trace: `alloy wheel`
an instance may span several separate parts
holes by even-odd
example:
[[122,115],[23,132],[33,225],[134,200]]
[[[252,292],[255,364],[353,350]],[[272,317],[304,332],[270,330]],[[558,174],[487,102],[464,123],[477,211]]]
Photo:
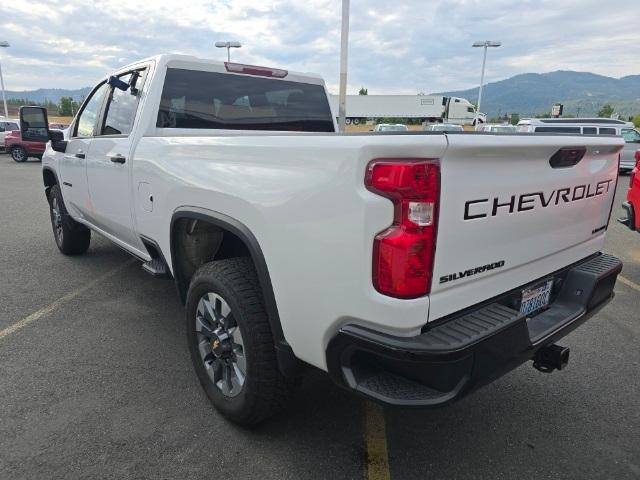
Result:
[[213,383],[225,397],[235,397],[241,392],[245,383],[246,373],[246,360],[244,352],[244,344],[241,333],[228,304],[220,295],[211,292],[203,295],[199,300],[196,312],[195,327],[200,358],[209,377]]
[[63,238],[63,228],[61,208],[57,197],[53,196],[51,203],[51,216],[54,232],[55,237],[58,244],[62,244]]

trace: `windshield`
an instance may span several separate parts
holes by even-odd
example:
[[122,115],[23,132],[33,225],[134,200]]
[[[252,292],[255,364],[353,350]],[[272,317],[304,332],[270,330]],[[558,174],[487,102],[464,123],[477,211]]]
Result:
[[432,131],[461,131],[463,130],[462,126],[458,125],[433,125],[428,128]]
[[625,129],[623,130],[622,131],[622,135],[626,143],[640,143],[640,132],[634,129]]
[[378,127],[378,131],[407,131],[408,129],[406,126],[402,125],[382,125]]
[[261,77],[169,68],[167,72],[157,119],[157,126],[161,128],[220,129],[323,132],[334,132],[334,125],[327,97],[323,86]]
[[492,131],[496,132],[505,133],[512,133],[517,131],[517,130],[515,126],[510,126],[506,125],[508,126],[500,126],[492,127]]
[[5,131],[14,131],[19,130],[19,127],[17,123],[13,122],[0,122],[0,127],[4,127]]

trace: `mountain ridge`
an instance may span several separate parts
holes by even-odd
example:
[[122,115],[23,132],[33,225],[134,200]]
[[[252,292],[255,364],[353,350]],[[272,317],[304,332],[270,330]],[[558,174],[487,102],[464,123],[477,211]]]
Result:
[[[618,79],[589,72],[582,72],[567,70],[560,70],[552,72],[519,74],[506,79],[486,84],[484,88],[481,109],[491,117],[517,112],[521,117],[549,113],[553,104],[561,102],[564,106],[564,113],[582,116],[596,115],[599,109],[609,102],[622,117],[640,114],[640,75],[629,75]],[[478,87],[469,89],[444,92],[438,94],[467,98],[470,102],[477,103]]]

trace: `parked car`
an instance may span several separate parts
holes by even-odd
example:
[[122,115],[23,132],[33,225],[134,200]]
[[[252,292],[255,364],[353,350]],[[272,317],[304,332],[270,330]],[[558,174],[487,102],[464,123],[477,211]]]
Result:
[[622,206],[628,217],[619,219],[620,222],[626,225],[629,229],[634,230],[640,233],[640,150],[636,150],[635,155],[635,165],[631,172],[630,177],[626,200]]
[[377,124],[373,130],[373,131],[378,132],[391,132],[408,131],[408,127],[406,125],[402,124]]
[[443,123],[439,124],[433,124],[425,126],[425,131],[448,132],[465,131],[462,125]]
[[50,123],[49,126],[50,129],[65,130],[69,126],[68,124],[58,123]]
[[[46,109],[24,106],[20,112],[26,138],[49,142],[43,158],[43,182],[55,241],[62,254],[75,255],[86,253],[93,232],[102,234],[143,262],[143,269],[152,275],[173,279],[186,309],[186,336],[197,377],[215,407],[233,421],[246,425],[259,423],[285,406],[297,377],[311,365],[325,371],[339,385],[366,398],[397,406],[432,407],[446,405],[532,359],[534,368],[547,372],[566,367],[570,350],[555,343],[609,302],[622,263],[602,252],[618,177],[617,166],[623,138],[540,134],[503,136],[475,134],[337,134],[323,79],[311,74],[176,55],[162,55],[121,68],[93,88],[65,134],[47,130]],[[598,362],[585,355],[595,371]]]
[[503,124],[487,124],[485,125],[481,125],[476,128],[476,131],[482,132],[493,133],[517,133],[517,127],[513,125]]
[[640,147],[640,131],[634,128],[630,128],[626,129],[622,129],[621,133],[625,141],[625,145],[620,157],[620,172],[629,172],[636,166],[637,152]]
[[14,161],[21,163],[26,161],[30,157],[41,159],[46,147],[46,142],[42,141],[26,140],[22,140],[20,129],[9,132],[4,139],[5,152],[9,152]]
[[19,130],[19,120],[15,119],[2,118],[0,121],[0,152],[5,152],[5,144],[4,140],[6,136],[9,132]]

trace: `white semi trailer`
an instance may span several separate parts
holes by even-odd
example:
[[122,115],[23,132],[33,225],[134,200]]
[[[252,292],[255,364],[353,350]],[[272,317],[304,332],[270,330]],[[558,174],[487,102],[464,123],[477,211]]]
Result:
[[[367,119],[392,117],[401,118],[419,118],[428,123],[438,123],[443,122],[464,125],[473,125],[475,118],[475,106],[467,100],[463,98],[434,95],[347,95],[346,102],[346,124],[352,124],[364,123]],[[330,95],[330,103],[334,116],[338,116],[338,95]],[[481,113],[478,121],[482,123],[486,122],[486,115]]]

